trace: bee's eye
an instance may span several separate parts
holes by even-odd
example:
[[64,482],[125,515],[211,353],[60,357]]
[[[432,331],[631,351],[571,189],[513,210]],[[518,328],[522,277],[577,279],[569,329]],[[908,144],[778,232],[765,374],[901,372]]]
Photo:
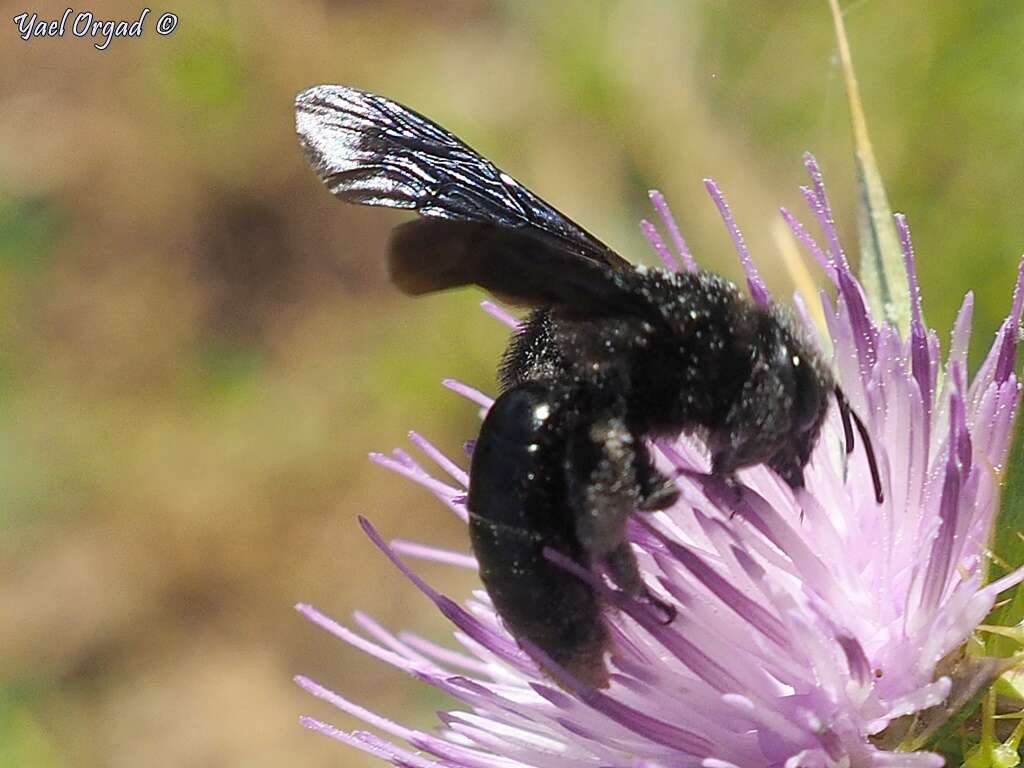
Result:
[[823,390],[812,367],[808,362],[795,354],[792,359],[795,382],[794,405],[794,420],[800,432],[807,432],[817,424],[823,401]]

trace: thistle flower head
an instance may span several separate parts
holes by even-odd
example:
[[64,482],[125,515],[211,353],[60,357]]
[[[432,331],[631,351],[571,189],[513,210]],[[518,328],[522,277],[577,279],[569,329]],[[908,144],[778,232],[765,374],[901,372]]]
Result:
[[[908,227],[898,219],[914,310],[908,337],[873,318],[840,244],[818,167],[808,155],[811,184],[803,191],[823,244],[786,209],[781,213],[798,241],[815,257],[835,286],[835,300],[822,293],[835,375],[873,444],[885,502],[877,503],[866,451],[846,452],[847,437],[837,408],[832,407],[806,471],[806,487],[795,490],[762,465],[740,471],[740,493],[713,475],[701,442],[686,436],[655,443],[660,468],[677,476],[682,500],[668,511],[634,518],[629,533],[649,587],[679,608],[674,622],[662,626],[649,610],[554,552],[551,557],[586,580],[615,608],[607,621],[614,640],[609,689],[596,691],[546,661],[551,677],[509,636],[482,590],[460,604],[425,584],[402,558],[422,558],[475,569],[473,557],[406,542],[386,543],[365,519],[362,525],[372,540],[455,626],[455,647],[442,647],[415,635],[391,633],[360,613],[361,635],[305,605],[298,610],[343,640],[449,694],[464,707],[443,713],[436,732],[414,731],[377,715],[303,677],[298,684],[385,734],[343,731],[308,717],[305,725],[399,766],[422,768],[731,767],[940,766],[943,759],[928,752],[888,752],[877,738],[894,720],[946,702],[953,684],[939,663],[961,647],[993,606],[997,594],[1024,578],[1020,570],[986,584],[986,553],[1020,390],[1014,371],[1024,292],[1018,281],[1011,311],[978,373],[969,380],[966,363],[973,303],[968,293],[957,318],[944,364],[937,334],[924,324]],[[467,473],[415,433],[411,439],[447,477],[435,477],[404,451],[375,461],[422,485],[464,520]],[[745,266],[752,297],[763,304],[771,301],[721,193],[707,182]],[[695,263],[661,195],[651,197],[685,270]],[[654,226],[644,221],[644,232],[670,269],[677,262]],[[451,381],[448,385],[486,409],[489,397]],[[498,307],[484,305],[491,314],[514,324]],[[799,301],[797,311],[814,332]]]

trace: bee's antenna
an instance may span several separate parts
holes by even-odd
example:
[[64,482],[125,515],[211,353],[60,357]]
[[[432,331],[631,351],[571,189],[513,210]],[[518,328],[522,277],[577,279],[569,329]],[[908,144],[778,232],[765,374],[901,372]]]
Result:
[[854,445],[853,425],[855,424],[863,442],[873,484],[876,501],[879,505],[884,502],[884,498],[878,464],[871,440],[865,425],[856,412],[851,409],[849,403],[841,389],[838,386],[834,389],[844,428],[847,455],[852,452]]
[[884,500],[879,470],[874,450],[866,428],[864,424],[856,412],[851,411],[852,418],[863,441],[871,475],[874,487],[876,501],[880,505]]
[[845,437],[846,453],[851,454],[854,448],[854,440],[853,429],[851,421],[851,412],[849,403],[841,389],[837,386],[834,390],[841,416]]

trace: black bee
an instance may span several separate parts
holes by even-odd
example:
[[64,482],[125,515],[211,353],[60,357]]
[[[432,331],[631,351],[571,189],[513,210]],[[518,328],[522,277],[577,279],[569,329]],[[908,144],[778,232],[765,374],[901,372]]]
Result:
[[[604,654],[610,643],[600,600],[592,587],[545,556],[548,547],[609,578],[622,591],[652,603],[670,621],[674,613],[646,590],[624,530],[630,513],[669,508],[680,496],[674,481],[652,466],[647,439],[698,431],[711,453],[713,473],[731,479],[738,469],[764,462],[794,489],[804,485],[803,472],[825,418],[830,393],[837,393],[851,450],[850,410],[816,350],[782,308],[763,308],[741,295],[734,285],[710,273],[673,273],[635,267],[444,129],[415,112],[379,96],[342,86],[317,86],[296,97],[296,128],[310,163],[331,192],[346,202],[414,210],[425,218],[400,225],[393,233],[388,253],[391,279],[404,293],[417,295],[475,283],[504,300],[534,308],[509,344],[500,368],[501,392],[485,418],[472,455],[468,503],[471,539],[484,585],[504,622],[516,639],[527,640],[579,679],[596,686],[608,685]],[[878,497],[881,493],[873,456],[868,450]]]

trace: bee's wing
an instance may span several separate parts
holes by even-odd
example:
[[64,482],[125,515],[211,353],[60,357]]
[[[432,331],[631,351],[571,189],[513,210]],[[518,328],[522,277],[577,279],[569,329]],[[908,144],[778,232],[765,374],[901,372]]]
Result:
[[344,201],[375,206],[414,209],[428,220],[406,224],[397,230],[391,244],[390,265],[393,281],[408,293],[421,293],[474,283],[504,297],[531,305],[563,305],[577,309],[596,308],[602,303],[621,304],[628,295],[619,278],[632,265],[441,127],[417,113],[379,96],[343,86],[317,86],[300,93],[296,100],[296,128],[309,161],[330,191]]

